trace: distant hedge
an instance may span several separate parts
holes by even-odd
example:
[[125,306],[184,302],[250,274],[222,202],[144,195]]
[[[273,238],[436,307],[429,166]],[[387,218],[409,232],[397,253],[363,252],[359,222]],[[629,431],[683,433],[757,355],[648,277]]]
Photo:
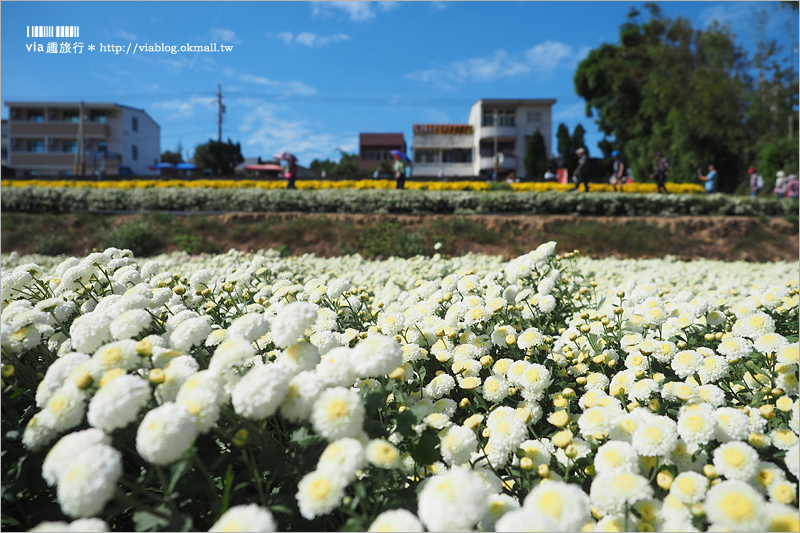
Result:
[[674,216],[678,215],[751,216],[775,216],[798,217],[798,199],[788,199],[739,197],[719,194],[708,196],[699,195],[600,193],[566,193],[552,192],[534,193],[506,192],[387,190],[302,190],[218,189],[140,189],[136,190],[16,187],[2,189],[2,209],[9,212],[54,213],[89,211],[124,211],[143,212],[166,211],[209,212],[278,212],[408,214],[571,214],[591,216]]

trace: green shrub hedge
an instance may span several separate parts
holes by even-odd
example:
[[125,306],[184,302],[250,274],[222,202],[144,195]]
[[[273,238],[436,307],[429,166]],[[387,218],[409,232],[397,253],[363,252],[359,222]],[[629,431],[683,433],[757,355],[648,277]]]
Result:
[[592,216],[646,216],[704,215],[783,216],[796,219],[798,212],[798,199],[755,198],[724,195],[679,195],[604,193],[567,193],[555,192],[533,193],[454,191],[376,190],[286,190],[234,189],[94,189],[21,187],[4,189],[2,193],[2,209],[9,212],[54,213],[89,211],[129,211],[138,212],[171,211],[206,212],[247,211],[282,212],[293,211],[317,213],[438,214],[569,214]]

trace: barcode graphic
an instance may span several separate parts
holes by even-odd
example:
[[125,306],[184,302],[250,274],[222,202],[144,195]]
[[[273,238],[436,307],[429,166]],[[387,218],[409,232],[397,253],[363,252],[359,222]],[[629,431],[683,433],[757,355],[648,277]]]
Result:
[[27,37],[79,37],[79,26],[54,26],[27,26]]

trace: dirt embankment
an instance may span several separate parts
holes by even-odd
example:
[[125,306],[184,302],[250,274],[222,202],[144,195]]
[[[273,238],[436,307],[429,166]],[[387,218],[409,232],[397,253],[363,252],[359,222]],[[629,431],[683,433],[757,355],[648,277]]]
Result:
[[555,240],[559,251],[578,250],[591,257],[650,258],[672,255],[685,259],[743,260],[760,262],[781,260],[796,261],[800,252],[797,223],[780,218],[762,219],[751,217],[600,217],[506,215],[369,215],[278,213],[229,213],[217,215],[180,216],[160,215],[40,215],[2,214],[2,252],[42,253],[43,242],[60,243],[63,253],[82,255],[94,248],[107,245],[110,232],[136,221],[146,221],[160,238],[158,252],[182,249],[192,252],[224,252],[231,248],[250,250],[276,248],[289,255],[312,253],[325,257],[356,252],[371,257],[432,253],[434,244],[441,243],[440,252],[448,255],[469,252],[495,254],[511,258],[533,249],[543,242]]

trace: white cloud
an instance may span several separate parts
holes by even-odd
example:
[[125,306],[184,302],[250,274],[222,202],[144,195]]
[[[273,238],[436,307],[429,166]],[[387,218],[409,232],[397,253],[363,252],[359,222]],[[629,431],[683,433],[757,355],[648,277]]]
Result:
[[277,152],[285,150],[297,155],[300,163],[306,166],[314,159],[333,159],[335,148],[341,148],[349,153],[357,150],[358,143],[357,137],[319,132],[319,127],[302,120],[286,117],[287,107],[269,104],[250,99],[239,99],[235,104],[247,106],[248,112],[238,128],[242,136],[242,144],[250,156],[258,155],[267,159]]
[[166,120],[187,119],[192,118],[199,107],[207,110],[216,109],[217,101],[215,97],[209,96],[201,96],[195,95],[185,99],[176,99],[153,104],[153,108],[165,110],[165,112],[171,113]]
[[381,2],[359,1],[328,1],[320,2],[316,1],[312,3],[312,15],[325,17],[337,14],[344,15],[352,21],[357,22],[366,22],[376,17],[376,10],[387,12],[399,8],[399,2],[389,1]]
[[332,43],[347,41],[352,41],[351,36],[344,34],[336,34],[325,36],[320,35],[310,32],[303,32],[295,35],[291,32],[283,32],[276,34],[266,34],[267,37],[280,40],[287,44],[295,43],[310,47],[314,47],[327,46]]
[[113,34],[114,36],[119,38],[128,40],[135,41],[138,39],[137,35],[120,30],[118,30]]
[[301,82],[295,81],[277,81],[261,76],[257,76],[250,74],[244,74],[239,77],[241,81],[255,84],[279,90],[285,95],[291,95],[289,94],[309,96],[317,93],[315,89]]
[[[276,38],[283,41],[288,44],[292,42],[294,35],[290,32],[283,32],[276,35],[275,34],[275,38]],[[267,34],[268,36],[272,36],[271,34]]]
[[562,61],[569,58],[572,54],[572,50],[571,46],[558,42],[548,40],[544,43],[538,44],[526,52],[525,56],[527,64],[537,72],[550,73],[554,71]]
[[449,117],[449,115],[437,109],[433,108],[425,108],[424,110],[426,119],[423,122],[439,124],[448,124],[452,123]]
[[213,41],[229,43],[237,44],[241,44],[243,42],[237,38],[235,31],[227,29],[219,28],[215,28],[209,31],[210,39]]
[[507,57],[506,51],[497,50],[492,58],[473,58],[462,61],[457,61],[443,67],[415,71],[407,75],[407,78],[425,82],[430,82],[445,88],[451,87],[453,83],[458,84],[480,81],[493,80],[500,78],[514,76],[528,72],[530,68],[523,64]]
[[441,11],[446,9],[449,7],[448,2],[438,1],[433,1],[435,2],[431,2],[431,7],[436,10]]
[[561,121],[563,120],[579,118],[586,118],[585,113],[586,106],[585,103],[577,103],[564,107],[557,103],[554,110],[553,119]]

